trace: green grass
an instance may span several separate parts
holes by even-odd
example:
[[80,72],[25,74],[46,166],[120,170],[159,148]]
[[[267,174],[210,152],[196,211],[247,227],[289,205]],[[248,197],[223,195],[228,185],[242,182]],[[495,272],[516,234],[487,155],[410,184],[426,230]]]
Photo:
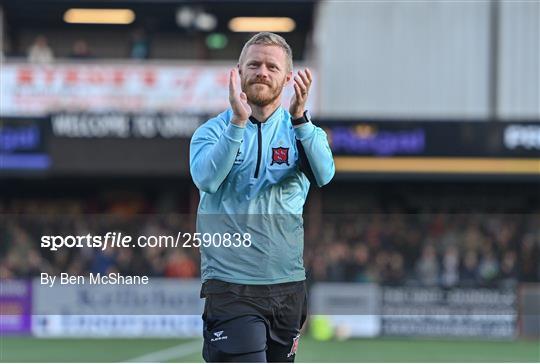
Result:
[[[540,362],[540,345],[538,341],[516,341],[512,342],[500,341],[395,339],[358,339],[339,342],[335,341],[319,342],[309,338],[301,338],[296,362],[447,362]],[[200,351],[196,340],[164,339],[42,339],[19,337],[2,337],[0,341],[0,362],[109,362],[124,361],[184,344],[191,347],[187,349],[180,347],[181,354],[176,356],[174,352],[166,354],[164,361],[175,362],[202,362]]]
[[459,340],[397,339],[358,339],[341,342],[322,343],[311,340],[306,340],[300,344],[298,357],[298,361],[313,362],[351,361],[360,362],[540,362],[540,343],[531,341],[499,342],[491,341]]

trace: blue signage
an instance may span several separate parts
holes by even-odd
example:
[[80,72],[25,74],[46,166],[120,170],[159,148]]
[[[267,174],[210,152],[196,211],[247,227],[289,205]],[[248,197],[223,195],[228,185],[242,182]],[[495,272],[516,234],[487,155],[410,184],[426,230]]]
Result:
[[44,123],[25,120],[2,120],[0,123],[0,170],[44,170],[49,168],[51,163],[50,156],[45,152],[44,131]]
[[371,126],[363,125],[359,125],[354,127],[331,127],[327,129],[329,133],[333,152],[340,154],[363,155],[389,156],[422,154],[425,151],[426,139],[425,131],[421,128],[416,128],[408,130],[387,130],[381,131]]

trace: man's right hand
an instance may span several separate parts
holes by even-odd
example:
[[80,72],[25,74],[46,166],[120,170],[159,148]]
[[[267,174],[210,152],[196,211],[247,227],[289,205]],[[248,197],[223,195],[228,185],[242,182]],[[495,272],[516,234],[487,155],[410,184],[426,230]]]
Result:
[[234,68],[230,71],[229,88],[229,100],[233,113],[233,117],[231,121],[234,124],[244,128],[252,111],[247,101],[247,95],[243,92],[238,93],[237,86],[238,72],[236,68]]

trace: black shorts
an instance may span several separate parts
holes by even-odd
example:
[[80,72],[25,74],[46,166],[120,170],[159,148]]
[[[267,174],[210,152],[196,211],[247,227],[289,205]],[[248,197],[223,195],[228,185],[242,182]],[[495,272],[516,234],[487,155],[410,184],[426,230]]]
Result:
[[204,325],[203,334],[204,338],[203,355],[206,362],[239,362],[243,361],[258,362],[294,362],[295,355],[300,337],[300,330],[305,321],[307,313],[307,294],[305,281],[271,285],[245,285],[235,284],[214,280],[209,280],[203,284],[201,291],[201,297],[206,298],[203,316]]

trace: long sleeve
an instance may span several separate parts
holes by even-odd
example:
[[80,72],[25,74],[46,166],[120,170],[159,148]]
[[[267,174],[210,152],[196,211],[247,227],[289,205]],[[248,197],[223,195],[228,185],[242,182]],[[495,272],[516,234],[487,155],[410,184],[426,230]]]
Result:
[[218,189],[230,171],[232,167],[241,143],[245,128],[239,127],[231,123],[223,129],[220,119],[211,119],[196,130],[191,140],[190,147],[190,171],[194,182],[200,190],[209,193],[215,193]]
[[331,150],[329,146],[326,133],[320,128],[309,122],[294,129],[297,140],[299,141],[298,146],[300,158],[300,165],[302,170],[310,179],[314,179],[320,188],[330,182],[335,173],[335,166]]

